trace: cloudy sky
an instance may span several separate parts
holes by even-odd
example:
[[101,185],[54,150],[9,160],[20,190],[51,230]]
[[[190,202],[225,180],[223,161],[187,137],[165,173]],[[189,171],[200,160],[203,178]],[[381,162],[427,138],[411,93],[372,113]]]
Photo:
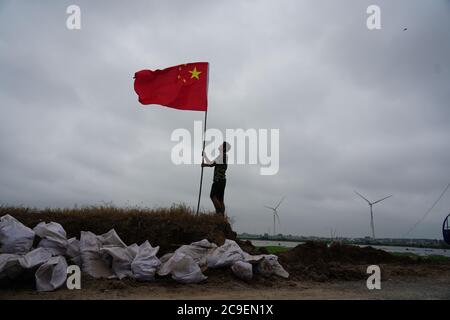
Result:
[[[285,194],[286,198],[280,209],[281,233],[328,236],[332,227],[339,236],[369,236],[369,208],[352,190],[357,190],[373,200],[391,194],[395,196],[374,207],[376,232],[378,237],[401,237],[420,219],[450,181],[450,1],[439,0],[367,1],[129,1],[10,1],[0,0],[0,204],[48,207],[91,205],[111,202],[118,206],[132,205],[158,207],[182,202],[196,206],[200,169],[198,165],[173,165],[170,152],[176,143],[170,140],[171,133],[178,128],[193,130],[193,121],[204,119],[201,112],[182,111],[156,106],[141,106],[133,89],[133,73],[142,69],[156,69],[194,61],[210,61],[208,127],[222,130],[235,128],[280,129],[280,170],[276,176],[260,176],[258,164],[229,166],[226,196],[227,210],[238,232],[264,233],[272,226],[271,214],[262,206],[274,204]],[[441,221],[450,210],[450,191],[421,224],[410,234],[414,237],[441,238]],[[372,3],[381,7],[381,30],[369,31],[366,26],[366,9]],[[81,7],[81,30],[66,29],[66,9],[71,3]],[[201,206],[206,210],[214,209],[208,197],[213,171],[207,169]]]

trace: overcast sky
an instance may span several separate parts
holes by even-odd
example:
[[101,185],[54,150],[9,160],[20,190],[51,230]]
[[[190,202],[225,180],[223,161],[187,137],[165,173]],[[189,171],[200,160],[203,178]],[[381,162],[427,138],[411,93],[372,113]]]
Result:
[[[369,207],[352,192],[356,190],[374,200],[390,194],[395,196],[373,207],[377,237],[402,237],[423,215],[450,181],[450,1],[439,0],[367,1],[102,1],[10,1],[0,0],[0,204],[48,207],[92,205],[111,202],[118,206],[133,205],[155,207],[183,202],[194,207],[197,199],[200,170],[198,165],[173,165],[170,152],[176,143],[169,139],[175,128],[193,129],[193,120],[203,120],[202,112],[182,111],[156,106],[141,106],[133,89],[133,75],[137,70],[163,68],[187,62],[208,61],[210,66],[208,127],[222,130],[235,128],[280,129],[280,170],[276,176],[261,176],[257,165],[229,166],[225,202],[237,232],[263,233],[272,227],[272,216],[263,206],[274,204],[286,194],[285,202],[280,206],[281,233],[329,236],[332,227],[339,236],[369,236]],[[413,237],[442,238],[441,225],[450,208],[450,191],[413,233]],[[81,9],[81,30],[71,31],[66,28],[66,7],[76,3]],[[366,26],[366,9],[372,3],[381,7],[381,30],[369,31]],[[213,170],[206,169],[202,201],[204,210],[214,210],[209,196]]]

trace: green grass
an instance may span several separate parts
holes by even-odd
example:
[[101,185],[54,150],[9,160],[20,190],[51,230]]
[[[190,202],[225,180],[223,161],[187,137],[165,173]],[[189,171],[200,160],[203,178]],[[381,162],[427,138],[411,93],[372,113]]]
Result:
[[265,246],[261,247],[256,247],[259,248],[265,248],[269,253],[270,254],[276,254],[288,251],[290,248],[282,246]]

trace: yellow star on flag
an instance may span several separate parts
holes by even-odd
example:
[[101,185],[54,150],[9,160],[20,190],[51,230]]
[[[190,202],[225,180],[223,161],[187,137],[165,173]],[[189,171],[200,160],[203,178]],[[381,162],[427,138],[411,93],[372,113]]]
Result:
[[191,79],[194,78],[198,79],[199,81],[199,77],[200,73],[203,73],[199,71],[198,72],[195,66],[194,69],[188,72],[191,73]]

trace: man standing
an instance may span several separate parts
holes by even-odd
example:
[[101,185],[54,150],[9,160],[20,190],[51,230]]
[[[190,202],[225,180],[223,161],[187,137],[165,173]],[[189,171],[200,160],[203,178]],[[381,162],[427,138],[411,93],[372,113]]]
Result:
[[225,141],[219,148],[219,156],[213,161],[209,160],[203,152],[204,161],[202,163],[202,167],[214,167],[214,171],[213,182],[211,190],[210,197],[212,201],[215,208],[217,214],[225,215],[224,192],[226,184],[227,157],[226,153],[230,150],[230,144]]

